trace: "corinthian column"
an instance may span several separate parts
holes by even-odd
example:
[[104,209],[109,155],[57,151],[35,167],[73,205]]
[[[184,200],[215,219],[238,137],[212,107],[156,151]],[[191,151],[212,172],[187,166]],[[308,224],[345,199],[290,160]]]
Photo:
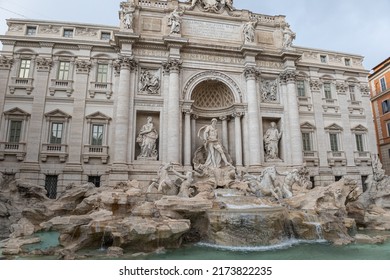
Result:
[[124,169],[127,162],[127,158],[129,146],[128,140],[129,138],[128,123],[133,121],[129,119],[130,109],[129,111],[130,98],[132,98],[130,95],[130,84],[131,70],[135,67],[135,63],[132,57],[121,57],[117,62],[120,67],[120,74],[118,90],[117,109],[115,120],[116,120],[115,136],[114,153],[114,165],[121,166],[121,164]]
[[168,63],[170,71],[169,80],[169,96],[167,100],[168,113],[167,116],[167,134],[168,138],[167,149],[167,161],[177,164],[180,164],[180,156],[181,152],[180,145],[180,124],[181,120],[180,99],[179,76],[181,65],[181,61],[177,60],[170,60]]
[[183,111],[185,115],[185,124],[184,135],[184,165],[187,166],[191,166],[191,116],[192,110],[187,108],[184,110]]
[[242,166],[242,157],[243,159],[242,152],[242,142],[241,123],[241,116],[244,114],[240,112],[237,112],[232,115],[235,119],[235,152],[236,162],[236,166]]
[[226,116],[222,116],[224,117],[220,117],[220,119],[222,122],[222,142],[223,146],[227,149],[229,148],[228,145],[228,124],[227,126],[228,117]]
[[249,166],[255,166],[261,164],[262,147],[261,143],[262,139],[260,132],[260,113],[259,104],[257,99],[256,84],[256,80],[260,73],[255,67],[247,67],[244,72],[246,79],[247,92],[248,110],[248,114],[247,118],[248,124],[248,143],[250,151],[249,158]]
[[296,91],[296,74],[294,70],[288,70],[280,74],[281,83],[287,85],[287,107],[289,122],[289,130],[290,136],[288,140],[290,145],[291,159],[293,165],[303,165],[302,142],[302,137],[300,127],[299,110]]

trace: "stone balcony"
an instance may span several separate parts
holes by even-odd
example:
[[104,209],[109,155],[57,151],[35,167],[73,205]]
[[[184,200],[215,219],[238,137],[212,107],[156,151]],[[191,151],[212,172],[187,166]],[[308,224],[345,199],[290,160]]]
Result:
[[95,82],[91,82],[89,92],[90,98],[94,98],[96,94],[105,94],[107,99],[110,99],[112,95],[112,83],[105,83]]
[[345,166],[347,162],[345,152],[341,151],[328,151],[327,153],[329,167],[330,166],[332,167],[338,165]]
[[41,158],[41,161],[46,162],[48,157],[58,157],[61,163],[65,162],[67,157],[68,157],[68,145],[62,144],[42,144],[42,149],[40,154]]
[[73,91],[73,81],[71,80],[64,80],[52,79],[51,82],[51,86],[49,87],[50,95],[53,97],[56,91],[61,91],[66,92],[67,96],[69,97],[72,95]]
[[361,152],[355,151],[354,154],[355,163],[358,167],[359,166],[363,164],[370,166],[372,164],[371,153],[369,152],[364,152],[366,151]]
[[91,157],[92,158],[100,158],[103,164],[106,164],[108,160],[109,155],[108,152],[108,146],[102,146],[88,145],[84,145],[83,155],[83,159],[84,163],[88,163]]
[[319,164],[319,159],[318,152],[316,151],[303,151],[303,156],[304,160],[308,165],[309,166],[318,166]]
[[311,101],[311,97],[301,96],[299,97],[298,98],[298,102],[300,111],[312,112],[313,105]]
[[26,143],[14,143],[4,142],[0,142],[0,160],[4,160],[6,155],[16,156],[17,160],[19,161],[23,161],[25,157],[26,153]]
[[31,78],[22,78],[12,77],[11,80],[9,87],[10,93],[13,94],[15,93],[16,89],[22,89],[26,90],[27,94],[30,95],[33,89],[33,79]]

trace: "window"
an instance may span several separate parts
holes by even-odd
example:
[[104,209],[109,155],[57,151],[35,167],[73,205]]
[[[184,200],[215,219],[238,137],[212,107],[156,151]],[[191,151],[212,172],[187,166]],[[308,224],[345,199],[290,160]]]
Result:
[[308,132],[303,132],[302,135],[303,147],[303,151],[312,151],[311,138],[311,134]]
[[19,74],[19,78],[29,78],[30,71],[31,65],[31,60],[29,59],[22,59],[20,65]]
[[389,112],[390,110],[390,100],[386,100],[382,102],[382,113],[385,114]]
[[70,62],[62,61],[61,61],[59,65],[58,78],[60,80],[69,80],[70,68]]
[[31,36],[37,35],[36,34],[36,27],[34,26],[27,26],[26,35]]
[[345,66],[349,67],[350,65],[351,67],[351,60],[349,58],[345,58]]
[[47,192],[47,197],[51,199],[56,199],[57,195],[57,189],[58,179],[58,175],[46,175],[45,180],[45,188]]
[[304,97],[306,95],[305,92],[305,86],[304,81],[300,80],[298,80],[297,83],[298,96],[300,97]]
[[321,55],[320,58],[321,62],[323,63],[327,63],[327,56],[325,55]]
[[333,152],[337,152],[339,151],[338,138],[338,134],[336,133],[331,133],[329,134],[330,138],[330,143],[331,151]]
[[56,123],[56,122],[51,124],[51,131],[49,143],[52,144],[60,144],[62,143],[62,139],[64,124],[62,123]]
[[387,127],[387,136],[390,137],[390,121],[386,123]]
[[107,83],[108,73],[108,65],[106,64],[98,64],[97,77],[97,82],[100,83]]
[[357,150],[358,152],[362,152],[366,149],[364,149],[363,136],[362,134],[361,134],[355,134],[356,144]]
[[101,177],[99,176],[88,176],[88,182],[93,183],[97,189],[98,187],[99,189],[101,182]]
[[384,77],[380,79],[381,89],[382,92],[386,90],[387,88],[386,81]]
[[74,37],[73,36],[73,29],[64,29],[63,33],[63,37],[70,38]]
[[328,99],[332,99],[331,84],[332,83],[324,83],[324,88],[325,98]]
[[102,146],[103,144],[103,139],[104,125],[100,124],[93,124],[92,126],[91,141],[91,145],[96,146]]
[[350,100],[352,101],[356,101],[355,88],[355,86],[353,85],[349,85]]
[[16,120],[11,120],[10,125],[9,137],[8,142],[11,143],[19,143],[20,141],[22,125],[22,121]]
[[107,32],[102,32],[101,35],[101,40],[110,40],[111,38],[111,33]]

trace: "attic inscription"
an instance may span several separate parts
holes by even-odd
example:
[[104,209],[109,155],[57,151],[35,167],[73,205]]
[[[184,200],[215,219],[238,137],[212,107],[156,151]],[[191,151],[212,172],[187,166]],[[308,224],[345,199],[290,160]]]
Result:
[[211,38],[223,40],[234,40],[238,41],[241,40],[241,31],[240,26],[236,26],[234,25],[217,23],[200,21],[193,20],[183,19],[184,24],[183,25],[183,34],[189,36]]

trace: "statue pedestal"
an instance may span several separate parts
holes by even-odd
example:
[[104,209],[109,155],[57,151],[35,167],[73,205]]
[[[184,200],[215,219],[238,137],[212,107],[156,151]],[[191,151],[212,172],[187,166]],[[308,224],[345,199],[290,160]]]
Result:
[[138,156],[137,159],[139,161],[157,161],[157,156],[153,157],[144,157]]

